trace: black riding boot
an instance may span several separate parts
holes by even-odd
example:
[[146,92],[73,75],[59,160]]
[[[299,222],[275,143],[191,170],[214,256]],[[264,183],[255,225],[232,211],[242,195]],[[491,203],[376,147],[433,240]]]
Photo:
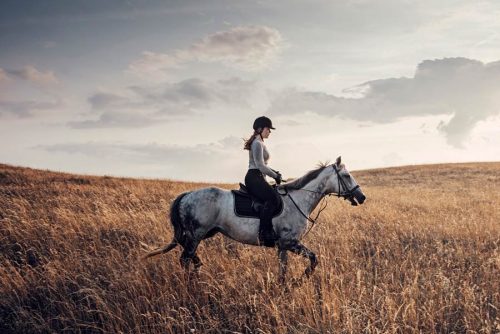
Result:
[[276,242],[276,234],[274,231],[272,223],[272,218],[275,208],[270,202],[266,202],[260,214],[259,240],[263,245],[267,247],[271,247],[275,246]]

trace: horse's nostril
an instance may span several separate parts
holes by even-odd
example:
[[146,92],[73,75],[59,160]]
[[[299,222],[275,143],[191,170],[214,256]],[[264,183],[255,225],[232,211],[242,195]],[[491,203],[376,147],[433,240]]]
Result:
[[360,193],[360,195],[359,193],[357,197],[356,195],[356,200],[357,200],[359,204],[363,204],[366,199],[366,196],[364,194]]
[[360,188],[357,189],[353,192],[355,193],[353,193],[356,200],[359,204],[363,204],[366,198],[364,194],[363,193]]

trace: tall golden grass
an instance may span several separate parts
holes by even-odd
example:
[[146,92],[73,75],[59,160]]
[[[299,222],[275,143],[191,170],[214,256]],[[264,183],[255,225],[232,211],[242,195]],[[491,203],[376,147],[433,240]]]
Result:
[[[73,175],[0,165],[0,333],[216,333],[220,332],[273,333],[496,333],[500,331],[499,313],[500,275],[500,163],[474,163],[403,167],[353,172],[369,200],[361,207],[352,207],[346,202],[333,197],[317,224],[303,242],[318,254],[320,263],[312,278],[284,289],[277,284],[278,261],[275,250],[242,245],[226,240],[219,236],[202,243],[197,251],[204,263],[198,277],[185,273],[179,264],[179,248],[166,255],[147,261],[140,260],[146,251],[144,245],[159,246],[171,241],[172,230],[168,217],[170,203],[181,192],[207,185],[196,183]],[[301,276],[306,265],[305,259],[291,255],[288,283]],[[235,185],[219,185],[230,189]]]

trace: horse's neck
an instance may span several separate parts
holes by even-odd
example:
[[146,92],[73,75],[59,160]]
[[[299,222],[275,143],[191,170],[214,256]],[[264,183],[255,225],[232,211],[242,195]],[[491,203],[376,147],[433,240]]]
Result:
[[304,188],[295,191],[293,196],[297,199],[297,202],[305,214],[309,215],[316,207],[321,199],[325,196],[323,195],[326,179],[319,177],[309,182]]

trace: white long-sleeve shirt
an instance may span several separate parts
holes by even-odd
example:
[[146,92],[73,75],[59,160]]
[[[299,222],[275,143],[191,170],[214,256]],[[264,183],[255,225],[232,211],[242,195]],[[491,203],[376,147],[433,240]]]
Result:
[[269,153],[263,141],[259,135],[252,141],[251,148],[249,152],[249,169],[258,169],[265,175],[267,175],[273,178],[277,178],[277,174],[271,169],[267,166],[267,162],[270,157]]

